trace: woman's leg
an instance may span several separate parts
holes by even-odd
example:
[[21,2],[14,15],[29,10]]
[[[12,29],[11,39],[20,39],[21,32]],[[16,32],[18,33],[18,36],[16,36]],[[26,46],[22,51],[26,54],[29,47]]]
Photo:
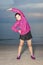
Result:
[[18,50],[18,56],[20,56],[21,55],[22,47],[24,44],[24,40],[21,40],[20,38],[20,42]]
[[33,55],[32,43],[32,40],[30,39],[31,40],[27,40],[28,47],[31,55]]
[[28,46],[31,56],[32,59],[35,59],[35,57],[33,53],[32,43],[32,39],[28,40],[27,41]]

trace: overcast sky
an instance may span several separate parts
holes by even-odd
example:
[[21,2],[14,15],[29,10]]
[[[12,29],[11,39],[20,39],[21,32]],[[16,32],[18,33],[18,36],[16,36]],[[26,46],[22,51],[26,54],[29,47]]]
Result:
[[[10,38],[10,37],[15,38],[13,37],[14,33],[12,36],[12,32],[13,33],[10,28],[12,24],[13,24],[15,20],[14,15],[12,12],[8,12],[7,9],[13,7],[15,7],[23,11],[23,12],[26,16],[28,20],[28,21],[30,24],[32,28],[32,32],[33,36],[35,35],[39,37],[43,37],[43,0],[0,0],[0,38]],[[36,33],[36,31],[37,31],[37,32]],[[4,37],[4,36],[5,36],[6,37]]]

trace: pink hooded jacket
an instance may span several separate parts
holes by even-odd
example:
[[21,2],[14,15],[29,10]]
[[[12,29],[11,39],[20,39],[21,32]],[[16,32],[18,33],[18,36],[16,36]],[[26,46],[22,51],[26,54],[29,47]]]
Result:
[[21,15],[21,20],[15,22],[15,23],[11,28],[13,31],[18,32],[19,32],[20,29],[21,31],[20,35],[23,35],[27,33],[31,30],[30,27],[30,26],[27,21],[23,13],[19,10],[15,8],[11,8],[13,9],[10,11],[18,13]]

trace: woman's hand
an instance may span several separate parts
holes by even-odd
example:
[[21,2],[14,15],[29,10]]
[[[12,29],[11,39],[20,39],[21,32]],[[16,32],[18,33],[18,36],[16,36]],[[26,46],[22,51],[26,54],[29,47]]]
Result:
[[21,30],[17,31],[21,34]]
[[11,8],[10,8],[6,10],[8,10],[9,11],[13,9]]

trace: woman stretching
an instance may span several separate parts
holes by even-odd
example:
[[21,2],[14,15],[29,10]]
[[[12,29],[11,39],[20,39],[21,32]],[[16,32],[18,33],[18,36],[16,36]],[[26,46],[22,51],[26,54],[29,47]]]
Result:
[[20,35],[20,42],[19,46],[18,51],[17,59],[20,59],[21,55],[22,47],[24,44],[24,42],[26,39],[30,53],[32,59],[35,59],[35,57],[33,53],[32,44],[32,37],[30,25],[28,24],[27,20],[24,15],[21,11],[21,10],[14,8],[9,8],[8,10],[16,13],[15,16],[16,20],[15,24],[11,27],[13,31],[18,32]]

